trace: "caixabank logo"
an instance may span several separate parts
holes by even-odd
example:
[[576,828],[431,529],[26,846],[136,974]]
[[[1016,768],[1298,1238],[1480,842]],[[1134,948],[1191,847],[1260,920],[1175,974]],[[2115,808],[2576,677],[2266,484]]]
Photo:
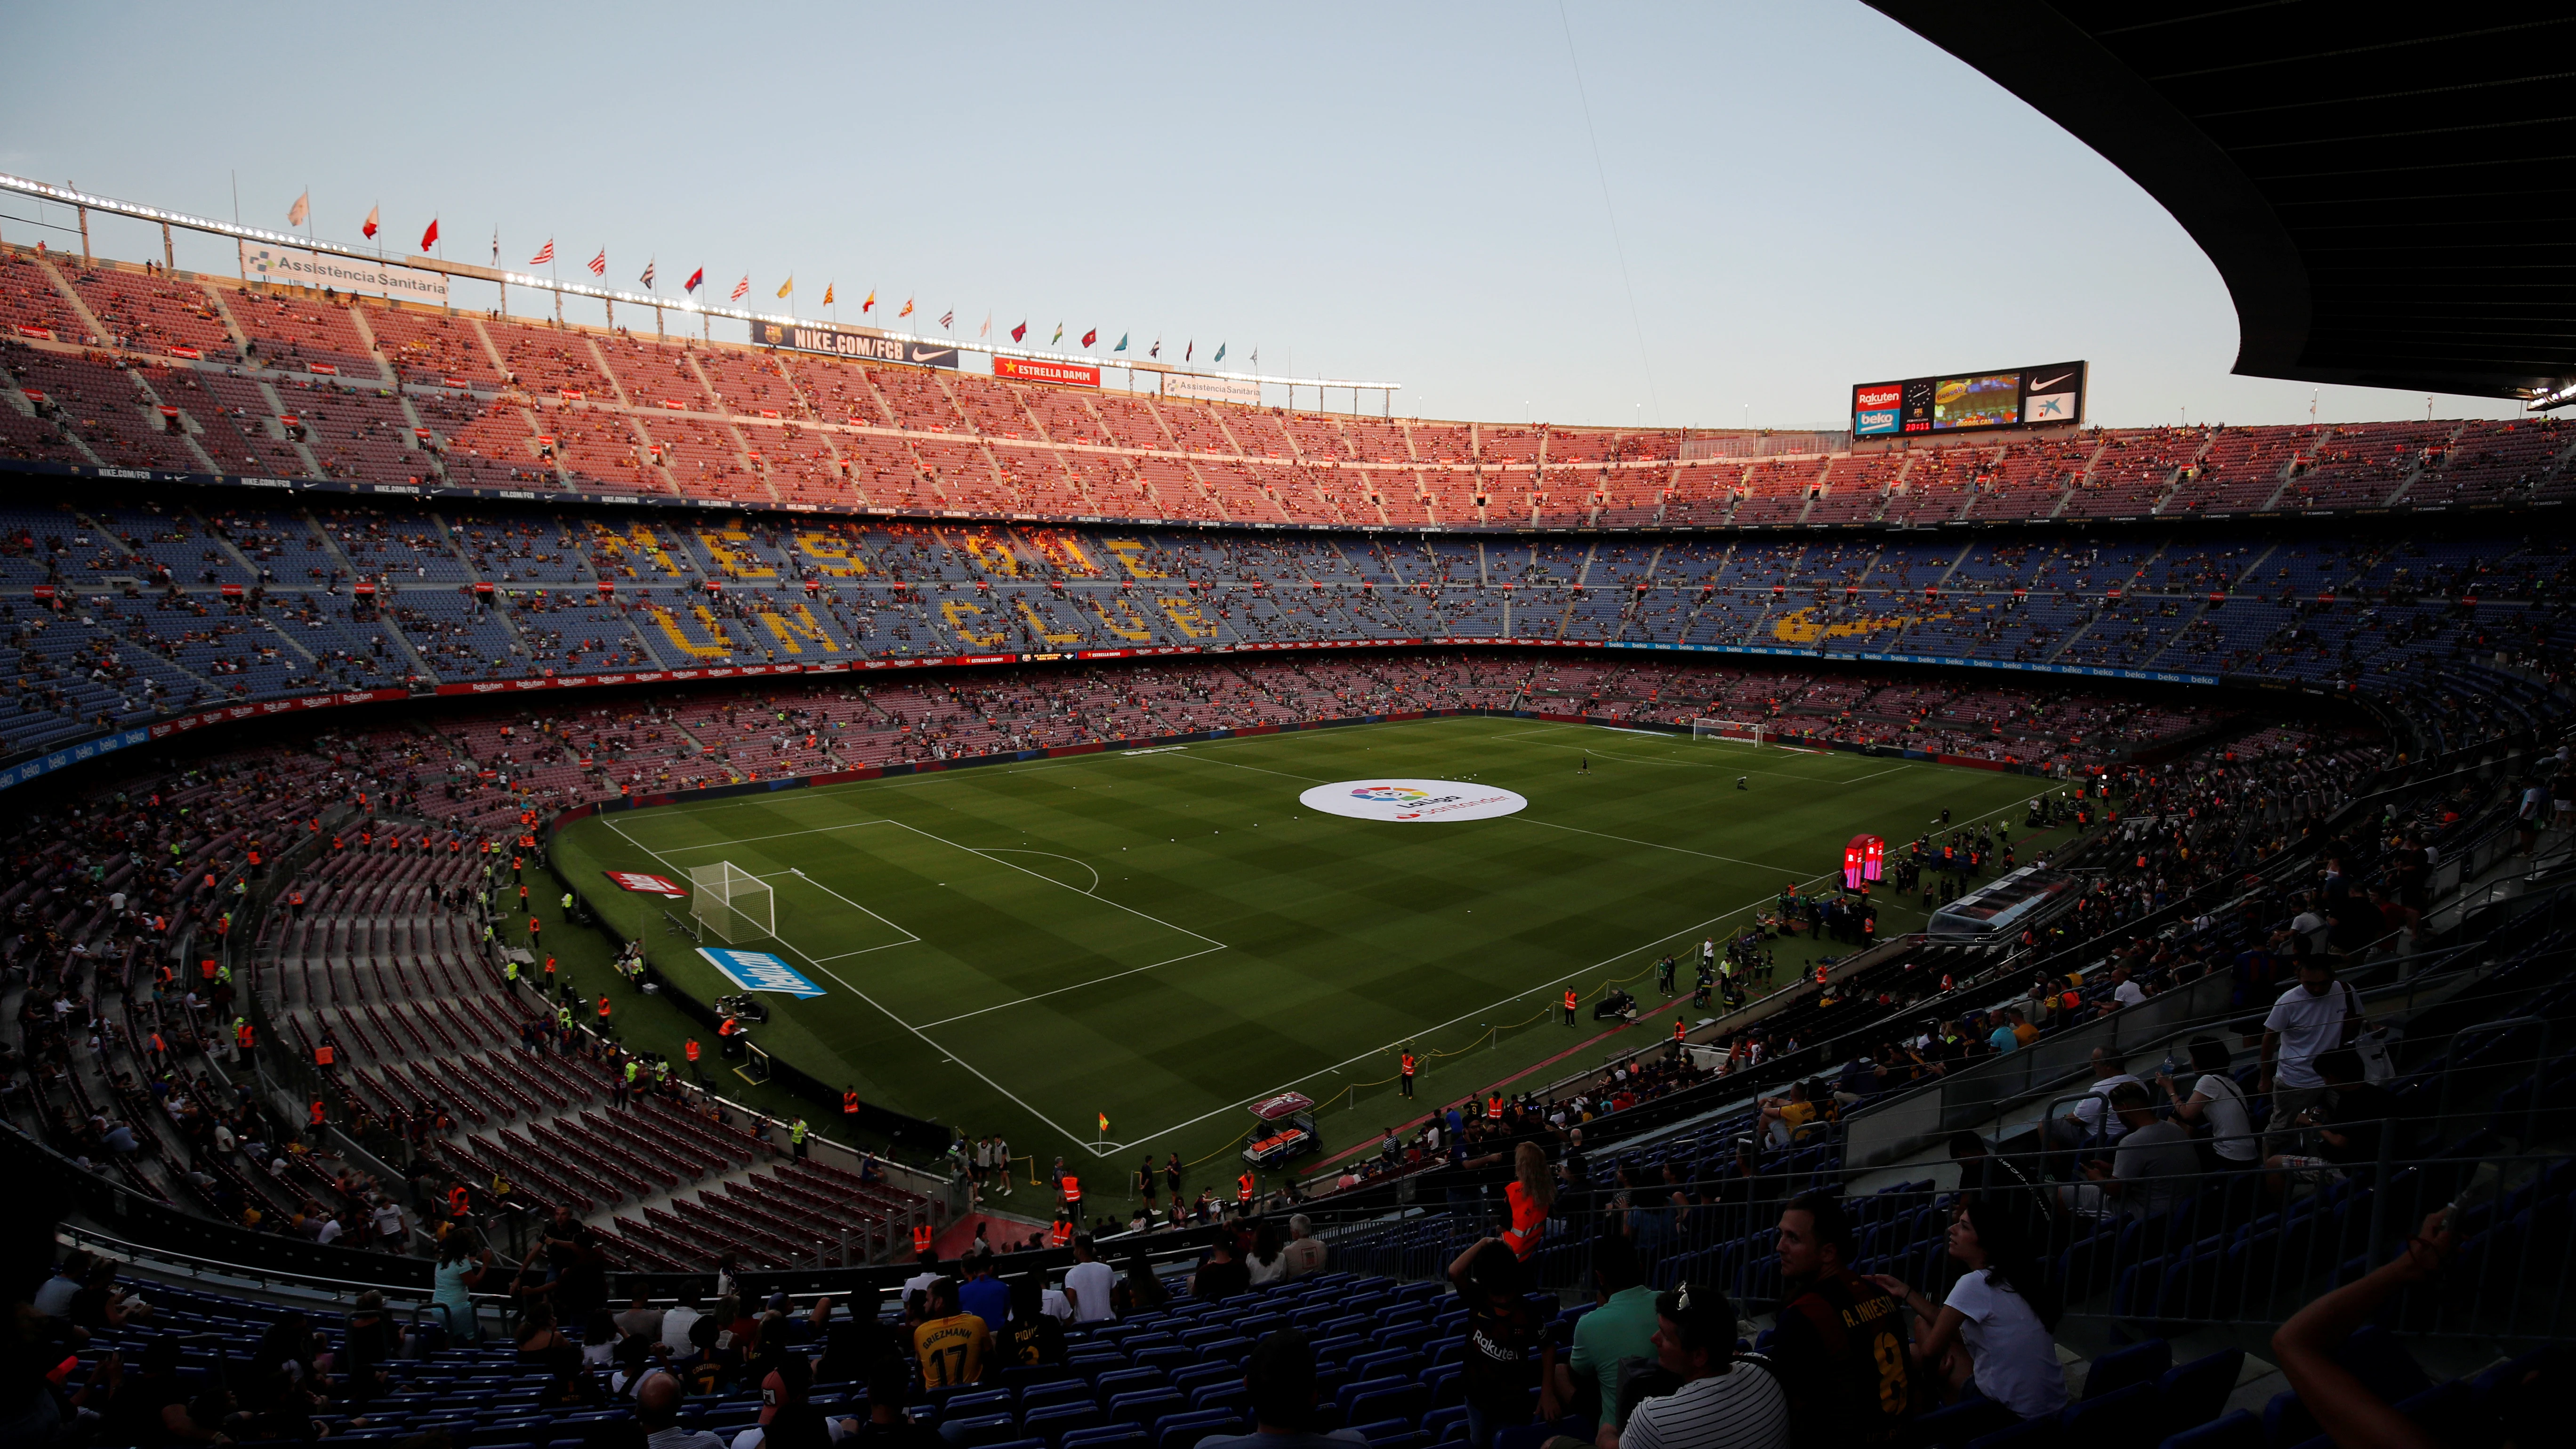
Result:
[[1514,792],[1473,782],[1420,779],[1342,781],[1314,787],[1300,794],[1301,805],[1321,812],[1355,819],[1399,823],[1448,823],[1492,818],[1516,813],[1527,806],[1526,798]]

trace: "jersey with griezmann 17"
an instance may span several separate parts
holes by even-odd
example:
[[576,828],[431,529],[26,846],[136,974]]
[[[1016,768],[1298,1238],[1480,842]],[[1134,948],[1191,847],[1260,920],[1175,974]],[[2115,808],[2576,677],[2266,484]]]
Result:
[[922,1323],[913,1334],[925,1388],[955,1387],[978,1382],[982,1375],[982,1351],[989,1334],[984,1320],[974,1314],[959,1314]]

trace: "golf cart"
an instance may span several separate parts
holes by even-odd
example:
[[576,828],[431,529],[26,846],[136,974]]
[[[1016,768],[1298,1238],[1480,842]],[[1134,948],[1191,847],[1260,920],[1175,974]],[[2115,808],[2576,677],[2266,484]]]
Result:
[[1250,1109],[1258,1124],[1251,1134],[1251,1141],[1241,1154],[1244,1161],[1255,1168],[1273,1168],[1321,1149],[1320,1131],[1314,1114],[1315,1102],[1303,1095],[1291,1091],[1255,1103]]

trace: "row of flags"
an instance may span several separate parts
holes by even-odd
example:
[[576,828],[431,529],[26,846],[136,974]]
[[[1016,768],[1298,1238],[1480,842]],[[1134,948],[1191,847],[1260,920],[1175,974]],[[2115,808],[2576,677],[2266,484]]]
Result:
[[[309,187],[288,210],[289,226],[305,226],[310,216]],[[551,237],[530,259],[529,266],[549,266],[556,261],[555,241]],[[380,205],[372,206],[361,227],[362,235],[373,241],[381,227]],[[433,216],[424,233],[418,250],[429,252],[439,240],[439,220]],[[595,276],[605,278],[608,262],[604,245],[584,266]],[[657,259],[649,259],[638,280],[647,291],[656,290]],[[684,294],[693,295],[706,282],[703,266],[694,270],[683,284]],[[751,279],[747,273],[730,290],[728,301],[741,301],[751,293]],[[1007,331],[1014,344],[1024,342],[1031,326],[1025,318]],[[792,299],[796,289],[792,272],[775,291],[779,299]],[[1093,327],[1082,334],[1078,343],[1086,351],[1096,346],[1101,332]],[[1123,332],[1110,350],[1113,355],[1129,352],[1131,335]],[[895,316],[903,319],[916,313],[916,299],[908,296]],[[861,313],[871,313],[879,301],[872,287],[860,305]],[[954,308],[944,311],[937,320],[943,329],[954,331]],[[1067,327],[1059,320],[1048,345],[1052,347],[1062,344]],[[836,286],[828,283],[821,303],[827,307],[836,305]],[[990,338],[994,317],[988,313],[977,333],[979,338]],[[1159,359],[1164,344],[1158,336],[1145,352],[1149,358]],[[1223,363],[1229,344],[1220,342],[1212,355],[1212,363]],[[1184,362],[1194,361],[1195,339],[1185,343]],[[499,239],[497,227],[492,240],[493,265],[498,266]],[[1250,359],[1257,365],[1257,349]]]

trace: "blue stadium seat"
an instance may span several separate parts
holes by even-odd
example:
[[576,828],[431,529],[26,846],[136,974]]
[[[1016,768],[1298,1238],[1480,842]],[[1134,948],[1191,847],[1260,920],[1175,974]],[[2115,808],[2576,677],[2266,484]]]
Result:
[[1940,1449],[1961,1449],[1975,1440],[2012,1426],[2018,1420],[2004,1405],[1980,1397],[1936,1410],[1919,1418],[1914,1427],[1922,1442]]
[[2151,1449],[2161,1440],[2166,1423],[2164,1404],[2154,1383],[2135,1382],[2097,1397],[2089,1395],[2082,1401],[2067,1406],[2058,1418],[2066,1442],[2089,1449]]
[[963,1416],[943,1415],[939,1429],[944,1438],[967,1449],[980,1449],[985,1446],[1003,1443],[1019,1437],[1019,1430],[1014,1415],[1006,1411]]
[[2223,1417],[2178,1431],[2165,1439],[2159,1449],[2269,1449],[2263,1420],[2248,1410],[2229,1411]]
[[2165,1371],[2157,1385],[2167,1407],[2167,1424],[2178,1428],[2206,1423],[2219,1418],[2241,1372],[2245,1356],[2243,1349],[2229,1348]]
[[1970,1442],[1969,1449],[2052,1449],[2061,1442],[2063,1431],[2059,1419],[2051,1415],[2019,1421],[2008,1427],[1986,1435]]
[[1088,1401],[1054,1404],[1026,1410],[1022,1422],[1023,1431],[1028,1435],[1058,1441],[1065,1432],[1101,1427],[1106,1421],[1106,1417],[1097,1405]]
[[2083,1396],[2086,1400],[2099,1398],[2132,1385],[2153,1382],[2172,1367],[2171,1343],[2163,1339],[2152,1339],[2102,1354],[2094,1359],[2089,1368]]

